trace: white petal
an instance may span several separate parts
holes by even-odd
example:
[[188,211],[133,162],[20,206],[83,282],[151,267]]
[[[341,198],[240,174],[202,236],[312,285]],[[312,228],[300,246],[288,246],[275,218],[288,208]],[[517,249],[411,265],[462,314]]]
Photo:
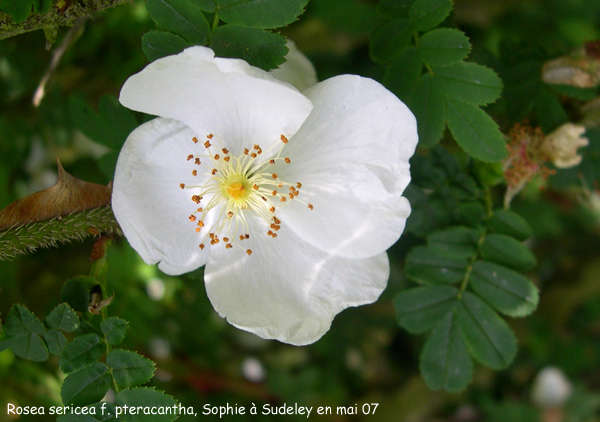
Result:
[[303,91],[315,85],[318,81],[315,68],[308,58],[298,49],[292,40],[288,40],[287,44],[289,51],[285,58],[287,60],[280,67],[269,72],[273,76],[279,80],[286,82],[297,88],[299,91]]
[[302,182],[300,199],[315,206],[313,211],[308,211],[305,205],[295,203],[281,208],[281,220],[292,228],[302,239],[319,248],[341,256],[362,258],[381,253],[391,246],[398,238],[410,213],[409,202],[400,196],[410,180],[409,159],[414,152],[417,142],[416,120],[404,104],[377,82],[356,76],[344,75],[320,83],[305,92],[316,107],[302,127],[285,148],[284,155],[291,157],[291,164],[279,170],[280,178],[290,182]]
[[191,271],[205,264],[209,248],[201,252],[199,247],[200,239],[195,230],[195,224],[188,219],[197,206],[191,201],[192,189],[180,189],[180,183],[201,185],[206,176],[200,174],[196,177],[192,176],[193,164],[186,162],[187,155],[194,152],[194,145],[191,140],[195,133],[183,123],[169,119],[157,118],[140,126],[131,133],[121,151],[116,168],[112,199],[113,211],[128,241],[147,263],[152,264],[159,262],[159,268],[165,273],[175,275]]
[[214,54],[209,48],[196,46],[186,49],[180,54],[159,59],[128,79],[121,90],[120,102],[129,108],[151,114],[175,119],[183,122],[195,131],[198,137],[202,138],[211,133],[235,155],[240,155],[244,148],[258,143],[265,151],[272,143],[279,142],[282,134],[289,138],[297,131],[312,109],[311,102],[292,87],[275,79],[266,72],[250,66],[242,60],[234,59],[213,58]]
[[[335,315],[345,308],[374,302],[385,288],[389,274],[389,263],[386,253],[363,259],[346,259],[322,252],[302,241],[289,229],[282,227],[277,238],[271,239],[264,234],[267,228],[264,222],[249,218],[251,238],[240,243],[243,248],[228,249],[213,247],[205,272],[205,282],[208,296],[217,312],[235,326],[254,333],[263,338],[274,339],[297,345],[309,344],[317,340],[328,330]],[[249,256],[243,251],[248,247],[253,253]]]

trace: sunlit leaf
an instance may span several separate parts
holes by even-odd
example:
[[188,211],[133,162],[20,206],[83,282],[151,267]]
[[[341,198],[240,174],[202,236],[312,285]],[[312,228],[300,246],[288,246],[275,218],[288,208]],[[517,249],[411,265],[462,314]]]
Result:
[[448,257],[457,259],[464,258],[471,258],[476,252],[480,234],[478,230],[467,227],[458,226],[456,227],[450,227],[443,230],[432,233],[427,238],[427,243],[430,248]]
[[101,322],[100,328],[106,337],[109,344],[114,345],[121,343],[125,336],[129,323],[129,322],[123,319],[116,317],[111,317]]
[[493,369],[502,369],[512,362],[516,354],[517,348],[516,340],[512,331],[503,319],[488,305],[474,295],[468,292],[463,292],[462,299],[457,307],[458,323],[471,354],[475,359]]
[[399,324],[408,331],[415,334],[419,334],[427,331],[433,328],[449,312],[453,309],[457,302],[458,290],[454,287],[442,285],[429,285],[410,289],[400,292],[394,299],[394,305]]
[[106,365],[100,362],[95,362],[94,364],[71,374],[66,377],[62,385],[61,392],[62,403],[66,405],[81,406],[92,404],[101,400],[107,392],[111,384],[111,378]]
[[518,239],[519,240],[526,240],[532,236],[532,229],[523,217],[513,211],[505,210],[495,210],[488,223],[489,229],[494,233],[504,234]]
[[416,0],[409,9],[409,17],[416,29],[420,31],[426,31],[440,24],[450,13],[453,7],[452,0]]
[[78,370],[92,364],[101,357],[106,349],[106,345],[98,335],[94,333],[89,333],[77,337],[66,346],[63,350],[59,360],[61,371],[67,374]]
[[474,291],[496,309],[505,314],[514,317],[521,317],[529,314],[536,309],[538,302],[538,290],[529,279],[518,273],[502,266],[493,263],[482,261],[474,263],[470,282]]
[[283,2],[279,0],[215,0],[216,6],[214,10],[218,15],[220,19],[228,23],[248,27],[261,28],[265,29],[285,26],[297,20],[298,16],[302,14],[309,0],[287,0]]
[[444,389],[450,392],[455,392],[464,389],[472,378],[473,366],[468,350],[457,322],[457,316],[450,310],[434,329],[427,341],[420,356],[420,370],[424,379],[429,387],[433,389]]
[[458,30],[449,28],[438,28],[424,34],[419,43],[418,50],[422,60],[432,65],[444,66],[452,64],[460,61],[467,57],[470,51],[471,47],[468,37]]
[[419,80],[414,91],[411,105],[411,109],[417,119],[417,124],[419,139],[419,145],[426,147],[431,147],[439,142],[443,134],[446,116],[445,103],[443,93],[438,84],[434,83],[434,80],[431,74],[425,74]]
[[154,374],[155,368],[154,362],[132,351],[122,350],[114,350],[107,355],[106,362],[112,370],[113,375],[120,387],[132,387],[141,385],[150,380]]
[[192,0],[146,0],[146,6],[149,14],[160,29],[166,30],[182,37],[191,44],[200,45],[207,44],[210,33],[210,27],[204,15],[199,7]]
[[427,247],[414,247],[408,254],[406,264],[406,274],[415,281],[423,283],[434,283],[451,284],[461,281],[464,277],[468,264],[466,259],[462,258],[450,258]]
[[446,117],[448,126],[454,138],[464,151],[473,157],[483,161],[499,161],[506,157],[507,153],[505,140],[496,123],[483,111],[479,107],[457,100],[447,97],[446,102]]
[[480,247],[481,256],[485,260],[490,261],[521,271],[532,270],[536,264],[536,259],[530,249],[526,247],[523,243],[509,236],[498,234],[488,234],[485,238]]

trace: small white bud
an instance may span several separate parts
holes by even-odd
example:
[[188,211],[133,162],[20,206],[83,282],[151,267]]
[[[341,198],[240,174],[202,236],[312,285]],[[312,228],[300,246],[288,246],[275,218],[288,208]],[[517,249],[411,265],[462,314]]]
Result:
[[559,407],[563,405],[570,396],[572,390],[572,386],[570,382],[559,368],[553,367],[546,367],[540,371],[536,377],[532,388],[531,399],[536,405],[544,408],[549,407]]

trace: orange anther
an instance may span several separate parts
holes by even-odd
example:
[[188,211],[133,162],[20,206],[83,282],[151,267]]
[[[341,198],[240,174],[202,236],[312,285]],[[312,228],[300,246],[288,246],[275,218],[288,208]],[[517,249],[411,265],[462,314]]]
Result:
[[211,133],[212,134],[208,134],[207,137],[208,139],[212,139],[213,138],[213,134]]
[[194,143],[198,143],[199,142],[197,138],[195,137],[193,137],[192,140]]
[[179,185],[181,189],[184,189],[185,188],[185,184],[183,183],[182,183]]
[[282,134],[280,138],[283,143],[286,144],[288,143],[288,139]]
[[313,210],[313,208],[314,208],[312,204],[308,204],[308,208],[311,210]]
[[194,154],[190,154],[189,156],[188,154],[187,161],[188,161],[194,158],[193,155]]
[[291,161],[287,156],[284,160],[288,165]]
[[205,246],[204,244],[200,244],[199,247],[202,251],[203,250]]
[[247,249],[246,252],[249,256],[250,255],[252,254],[252,250],[251,249]]

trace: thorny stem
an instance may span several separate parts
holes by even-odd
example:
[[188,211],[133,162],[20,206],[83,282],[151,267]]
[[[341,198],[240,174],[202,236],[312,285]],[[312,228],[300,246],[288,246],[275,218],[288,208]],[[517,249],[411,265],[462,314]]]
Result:
[[0,12],[0,40],[28,32],[41,29],[45,30],[47,41],[47,48],[52,45],[60,27],[65,26],[71,26],[79,18],[84,17],[88,17],[95,13],[127,2],[129,0],[81,0],[74,2],[65,9],[58,8],[54,4],[47,13],[39,14],[31,14],[23,23],[15,23],[10,16],[4,13]]

